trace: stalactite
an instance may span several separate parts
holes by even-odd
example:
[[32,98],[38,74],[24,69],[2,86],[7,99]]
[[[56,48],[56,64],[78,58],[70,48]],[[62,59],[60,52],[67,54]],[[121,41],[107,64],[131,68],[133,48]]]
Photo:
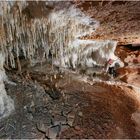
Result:
[[26,6],[28,2],[18,2],[11,5],[9,2],[0,2],[3,8],[2,13],[2,25],[5,31],[5,38],[1,40],[1,45],[4,48],[6,56],[6,64],[10,60],[11,67],[15,67],[15,57],[19,57],[19,52],[22,52],[25,59],[30,59],[28,60],[33,61],[39,57],[39,51],[38,53],[39,48],[44,49],[43,56],[44,58],[46,55],[46,61],[49,57],[49,52],[53,53],[52,54],[52,65],[55,60],[60,61],[59,66],[66,67],[76,67],[82,63],[89,61],[87,57],[97,50],[94,48],[98,48],[100,55],[102,54],[101,58],[95,58],[94,57],[93,63],[100,65],[101,59],[107,60],[109,56],[108,57],[104,51],[107,51],[113,54],[115,46],[116,42],[113,40],[112,46],[107,50],[101,48],[108,48],[108,46],[111,41],[96,42],[94,41],[83,41],[78,38],[84,36],[82,35],[91,34],[99,25],[99,23],[93,19],[85,15],[78,9],[74,6],[71,6],[67,9],[62,9],[58,11],[53,10],[47,17],[43,17],[39,19],[35,18],[28,21],[26,16],[21,12]]

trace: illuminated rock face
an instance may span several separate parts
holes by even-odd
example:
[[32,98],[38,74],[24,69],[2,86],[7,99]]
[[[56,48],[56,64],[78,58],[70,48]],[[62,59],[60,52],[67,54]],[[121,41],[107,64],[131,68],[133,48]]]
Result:
[[14,102],[7,94],[5,88],[4,81],[7,80],[7,75],[6,77],[5,71],[3,67],[4,61],[5,59],[3,54],[2,53],[1,51],[0,54],[0,61],[1,59],[0,64],[0,119],[9,115],[14,109]]

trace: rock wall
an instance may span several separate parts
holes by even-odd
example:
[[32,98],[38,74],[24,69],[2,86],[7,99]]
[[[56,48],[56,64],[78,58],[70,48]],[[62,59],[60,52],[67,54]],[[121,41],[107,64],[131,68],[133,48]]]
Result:
[[7,79],[7,75],[6,77],[5,71],[3,65],[4,65],[5,57],[1,51],[0,54],[0,61],[1,59],[0,64],[0,119],[1,119],[9,115],[14,109],[14,101],[10,98],[11,97],[7,95],[5,88],[4,81],[8,80]]

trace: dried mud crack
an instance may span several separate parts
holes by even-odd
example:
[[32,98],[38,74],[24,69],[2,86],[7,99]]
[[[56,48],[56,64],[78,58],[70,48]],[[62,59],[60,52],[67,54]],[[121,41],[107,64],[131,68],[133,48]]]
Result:
[[[133,88],[110,85],[104,83],[96,83],[93,85],[80,81],[76,80],[72,78],[74,76],[65,73],[63,74],[55,74],[49,75],[41,73],[37,75],[30,71],[28,74],[28,80],[26,74],[24,74],[25,79],[24,80],[19,76],[13,74],[9,75],[14,82],[16,80],[17,86],[6,85],[6,89],[9,94],[13,92],[12,97],[15,101],[16,105],[16,112],[0,124],[0,138],[136,138],[140,137],[138,132],[136,122],[132,118],[132,114],[138,110],[139,103],[135,96]],[[22,82],[25,80],[27,82]]]

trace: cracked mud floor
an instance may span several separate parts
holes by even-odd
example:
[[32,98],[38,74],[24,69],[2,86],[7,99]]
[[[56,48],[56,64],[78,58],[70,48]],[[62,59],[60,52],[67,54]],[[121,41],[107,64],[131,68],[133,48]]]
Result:
[[[53,72],[49,75],[45,72],[40,71],[36,73],[36,68],[34,68],[23,73],[22,77],[14,74],[13,72],[9,73],[8,77],[18,85],[15,86],[6,84],[6,89],[8,94],[14,99],[15,103],[15,112],[5,119],[1,120],[0,127],[0,138],[140,138],[139,131],[136,122],[132,118],[132,114],[137,111],[139,107],[139,103],[135,95],[133,88],[116,85],[109,85],[106,83],[98,82],[91,85],[82,81],[77,80],[75,74],[61,73],[62,74]],[[41,68],[39,65],[37,69]]]

